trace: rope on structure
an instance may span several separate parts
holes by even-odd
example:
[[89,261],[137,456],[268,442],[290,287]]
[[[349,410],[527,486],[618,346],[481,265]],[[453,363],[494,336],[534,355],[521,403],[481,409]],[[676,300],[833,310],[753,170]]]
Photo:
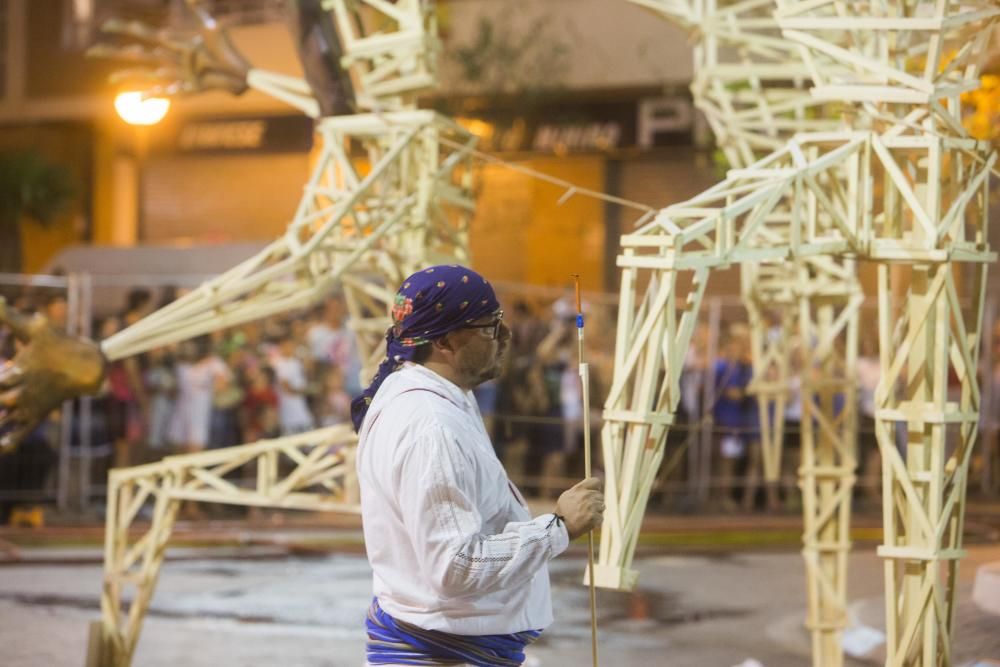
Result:
[[[557,202],[560,206],[573,196],[578,194],[642,211],[645,213],[636,224],[636,227],[647,221],[657,213],[658,209],[644,204],[606,193],[578,186],[570,182],[516,163],[505,160],[495,155],[471,148],[467,144],[443,137],[437,137],[438,144],[462,151],[485,162],[495,164],[566,189]],[[387,110],[377,106],[371,112],[388,125],[396,125],[384,114]]]
[[467,145],[441,136],[437,141],[441,144],[458,150],[462,150],[483,161],[499,165],[534,178],[565,188],[565,192],[559,199],[560,205],[575,195],[581,195],[640,210],[648,214],[655,214],[657,210],[653,207],[620,197],[578,186],[570,182],[516,163],[510,162],[491,154],[474,149],[470,149]]

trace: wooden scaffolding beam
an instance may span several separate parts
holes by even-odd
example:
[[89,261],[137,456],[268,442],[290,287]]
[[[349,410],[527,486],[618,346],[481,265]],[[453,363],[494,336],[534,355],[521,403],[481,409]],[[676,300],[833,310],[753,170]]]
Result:
[[[393,301],[393,289],[405,276],[429,264],[468,262],[468,228],[474,209],[471,155],[477,139],[448,117],[415,107],[418,94],[435,83],[438,36],[433,3],[416,0],[329,0],[326,8],[331,11],[344,47],[343,66],[351,73],[359,107],[372,113],[320,118],[316,124],[322,147],[297,208],[284,234],[260,253],[100,344],[107,359],[115,360],[211,331],[313,304],[339,285],[343,289],[363,364],[362,375],[369,378],[384,353],[383,339]],[[102,623],[92,630],[89,659],[94,667],[124,667],[130,665],[180,504],[188,501],[323,511],[358,512],[353,460],[356,438],[349,424],[230,448],[167,458],[158,463],[111,472],[109,485]],[[253,68],[247,75],[248,85],[317,117],[319,108],[306,81]],[[149,528],[136,530],[136,517],[152,502]],[[232,473],[251,468],[249,481],[231,478]],[[126,604],[126,589],[132,589],[131,603]]]
[[[109,478],[105,541],[104,583],[101,600],[102,620],[100,631],[92,633],[88,667],[126,667],[131,664],[146,612],[152,599],[181,502],[209,502],[248,506],[356,513],[360,511],[354,466],[356,437],[350,425],[340,425],[297,435],[205,452],[168,457],[157,463],[111,471]],[[142,511],[153,506],[148,526],[142,526]]]
[[[596,571],[603,585],[630,589],[637,575],[629,566],[637,535],[635,509],[643,494],[632,489],[637,474],[625,469],[640,445],[655,452],[659,439],[647,440],[653,424],[669,425],[677,397],[659,403],[666,415],[647,405],[651,376],[635,370],[660,371],[659,362],[649,363],[657,344],[641,338],[654,330],[666,336],[663,344],[664,396],[671,397],[673,345],[689,344],[670,325],[674,302],[653,292],[678,279],[665,273],[744,262],[744,293],[751,319],[767,468],[771,476],[779,468],[773,411],[780,411],[786,363],[764,331],[769,309],[775,316],[779,341],[786,329],[788,300],[798,298],[803,399],[803,461],[800,473],[805,519],[804,545],[814,665],[842,665],[840,633],[846,619],[846,559],[854,465],[854,372],[860,293],[852,274],[855,257],[879,263],[879,325],[883,375],[878,394],[877,430],[884,472],[886,586],[889,665],[950,665],[950,635],[968,459],[978,419],[979,395],[976,377],[986,266],[996,259],[986,245],[986,183],[995,158],[989,146],[970,138],[961,125],[960,93],[977,88],[979,68],[1000,9],[990,2],[916,1],[843,3],[835,0],[633,0],[696,32],[694,93],[733,169],[722,185],[662,212],[656,228],[623,237],[623,277],[615,383],[606,411],[605,456],[612,458],[615,482],[608,487],[612,503]],[[815,169],[816,161],[860,130],[865,146],[829,169]],[[854,107],[839,128],[804,126],[808,116],[823,120],[823,105],[832,101]],[[635,394],[656,419],[618,420],[622,400]],[[958,264],[971,276],[972,305],[963,308],[959,301]],[[632,297],[641,267],[657,275],[637,307]],[[807,103],[797,85],[799,67],[812,80]],[[948,376],[960,378],[960,397],[948,394]],[[656,248],[656,257],[636,258],[636,247]],[[764,220],[753,214],[768,199]],[[667,316],[649,311],[658,307],[672,308]],[[622,507],[629,507],[629,522],[621,522]],[[784,145],[788,128],[799,134]],[[788,267],[768,266],[788,257]],[[714,205],[722,192],[726,206]]]

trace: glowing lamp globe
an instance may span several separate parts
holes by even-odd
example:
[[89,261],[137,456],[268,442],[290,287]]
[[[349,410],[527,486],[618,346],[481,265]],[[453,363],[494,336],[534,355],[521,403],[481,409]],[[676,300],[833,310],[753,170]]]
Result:
[[170,107],[170,101],[164,98],[144,97],[142,92],[136,91],[128,91],[117,94],[114,103],[116,111],[125,122],[132,125],[154,125],[163,119]]

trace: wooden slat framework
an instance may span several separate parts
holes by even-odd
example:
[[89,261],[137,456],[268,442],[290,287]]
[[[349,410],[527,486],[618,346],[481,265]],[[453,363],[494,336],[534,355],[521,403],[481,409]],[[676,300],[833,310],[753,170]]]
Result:
[[734,167],[747,166],[761,157],[778,149],[797,132],[836,130],[838,122],[823,111],[825,101],[814,98],[808,91],[809,72],[797,52],[798,47],[784,38],[773,15],[775,0],[630,0],[635,4],[646,7],[690,32],[694,55],[694,74],[691,89],[696,107],[703,112],[728,163]]
[[[417,108],[417,97],[436,85],[438,54],[441,50],[434,3],[426,0],[324,0],[324,10],[331,12],[343,53],[339,63],[351,80],[354,98],[351,102],[356,113],[412,110]],[[307,82],[303,79],[252,67],[247,76],[249,86],[300,110],[308,116],[316,118],[320,115],[319,106]]]
[[476,139],[448,118],[430,111],[406,111],[322,119],[318,127],[324,146],[286,233],[256,256],[231,269],[102,343],[107,358],[116,359],[211,331],[313,304],[339,284],[343,285],[364,359],[373,359],[385,330],[392,287],[404,276],[426,264],[468,261],[468,225],[475,205],[471,189],[471,152]]
[[[974,276],[972,307],[960,303],[953,268],[947,263],[913,268],[900,326],[894,326],[891,300],[902,279],[886,267],[879,267],[880,331],[889,350],[881,355],[883,377],[876,393],[876,431],[883,462],[883,478],[885,539],[878,552],[885,560],[887,619],[887,665],[951,664],[950,651],[959,559],[964,555],[961,545],[969,459],[978,428],[979,391],[976,383],[985,265]],[[901,451],[897,429],[905,429],[905,450]],[[959,387],[950,386],[949,376],[958,377]]]
[[[799,327],[816,333],[801,347],[809,416],[804,427],[805,544],[815,665],[840,665],[839,632],[843,620],[849,489],[853,470],[851,369],[857,332],[857,299],[850,272],[857,257],[879,262],[879,324],[883,374],[876,421],[884,471],[888,665],[948,664],[968,460],[980,406],[976,377],[986,265],[996,259],[985,240],[987,176],[995,161],[987,146],[968,137],[961,126],[959,95],[978,86],[979,63],[999,10],[992,2],[937,0],[776,0],[777,14],[769,16],[770,0],[635,0],[672,17],[699,34],[695,94],[734,168],[723,182],[688,201],[669,207],[640,229],[623,237],[618,263],[623,271],[614,376],[602,433],[608,506],[595,578],[600,585],[631,589],[637,579],[631,563],[643,513],[677,403],[682,363],[711,270],[734,263],[790,264],[789,274],[773,270],[755,285],[761,302],[794,279]],[[112,359],[313,301],[330,273],[343,277],[360,333],[382,333],[388,284],[345,270],[372,254],[372,269],[392,278],[404,275],[400,253],[416,262],[462,252],[470,202],[466,150],[446,154],[436,137],[462,131],[440,118],[417,121],[418,112],[381,113],[385,109],[412,109],[413,92],[426,84],[436,38],[430,4],[411,0],[331,0],[351,66],[362,71],[359,99],[379,114],[323,120],[324,153],[288,233],[260,255],[214,281],[152,323],[145,320],[105,343]],[[124,567],[145,563],[143,575],[110,577],[112,599],[133,578],[143,587],[127,618],[137,632],[180,499],[230,498],[249,505],[267,488],[292,504],[313,502],[296,489],[323,476],[322,455],[284,449],[303,471],[283,480],[270,470],[279,452],[262,453],[256,491],[246,493],[222,477],[221,467],[236,465],[242,454],[225,453],[214,468],[148,470],[143,482],[117,481],[109,518],[108,561]],[[250,81],[309,112],[313,109],[300,83],[251,72]],[[149,498],[154,498],[154,530],[131,546],[117,536]],[[954,268],[969,266],[974,306],[962,308]],[[831,126],[821,110],[828,101],[851,105],[851,113]],[[348,148],[358,135],[370,158],[368,172],[353,163]],[[446,205],[454,209],[428,237],[429,220]],[[892,439],[897,424],[902,424],[908,441],[903,455]],[[399,37],[370,31],[378,23],[394,25]],[[948,395],[948,374],[959,377],[958,399]],[[893,295],[908,297],[895,319]],[[398,233],[401,247],[380,245]],[[805,96],[800,84],[808,75],[813,86]],[[945,447],[952,430],[959,444]],[[440,249],[424,256],[421,244]],[[840,394],[851,407],[836,408]]]
[[325,4],[332,11],[345,53],[341,64],[352,72],[359,110],[397,110],[416,107],[416,96],[436,85],[438,55],[441,48],[436,22],[435,3],[424,0],[328,0]]
[[[444,115],[416,109],[416,95],[435,83],[438,36],[433,4],[419,0],[328,0],[345,52],[342,65],[350,71],[359,108],[372,113],[322,118],[316,124],[322,147],[299,204],[285,233],[260,253],[100,344],[105,355],[111,361],[208,332],[313,304],[339,286],[343,289],[363,364],[362,375],[368,378],[382,358],[394,287],[408,274],[430,264],[468,262],[468,226],[474,210],[472,154],[476,138]],[[169,458],[157,463],[110,473],[101,623],[92,628],[89,658],[93,667],[125,667],[130,664],[181,502],[212,502],[251,506],[346,512],[359,512],[353,458],[356,441],[352,428],[346,425],[235,447]],[[247,84],[316,118],[320,110],[305,80],[252,68]],[[149,527],[136,535],[135,518],[152,501]],[[250,468],[254,474],[234,480],[232,474]],[[131,603],[125,604],[127,588],[132,588]]]
[[796,343],[794,324],[798,305],[794,296],[799,290],[794,278],[794,263],[755,264],[746,263],[741,265],[741,284],[742,298],[747,310],[750,329],[753,376],[747,390],[757,401],[760,446],[764,480],[770,484],[776,483],[781,477],[786,407],[790,397],[791,376],[796,366],[793,359]]
[[[877,431],[884,462],[885,537],[888,665],[950,665],[950,642],[968,460],[978,421],[979,393],[976,376],[986,267],[997,258],[986,245],[987,181],[996,158],[987,144],[970,138],[961,125],[960,93],[977,88],[980,63],[1000,8],[990,2],[777,0],[778,37],[769,23],[746,14],[753,1],[635,0],[699,31],[698,66],[720,67],[711,49],[740,33],[763,27],[773,32],[727,52],[744,59],[744,80],[776,72],[764,56],[767,39],[784,37],[783,58],[796,48],[813,84],[812,99],[853,107],[839,129],[799,133],[767,156],[750,163],[755,147],[733,143],[747,114],[732,104],[715,118],[724,127],[719,142],[735,166],[725,181],[698,196],[663,210],[653,223],[623,238],[619,263],[623,271],[614,387],[605,410],[604,451],[609,469],[609,505],[596,574],[600,585],[630,589],[638,575],[630,566],[646,491],[641,469],[660,460],[664,431],[676,406],[677,360],[690,341],[676,322],[689,317],[688,303],[699,300],[707,273],[691,281],[687,304],[672,292],[681,274],[742,262],[758,368],[753,387],[762,399],[762,420],[781,404],[781,378],[790,364],[769,342],[761,326],[770,319],[783,341],[792,301],[798,300],[799,349],[803,378],[803,463],[800,472],[805,521],[804,545],[814,665],[841,666],[840,632],[846,619],[846,567],[851,487],[854,480],[854,375],[860,294],[852,274],[858,257],[879,263],[879,330],[883,375],[878,394]],[[718,68],[707,87],[720,100],[740,70]],[[773,439],[765,459],[772,474],[779,468]],[[645,297],[635,298],[642,271],[650,272]],[[725,13],[742,15],[723,30],[715,19]],[[756,93],[753,83],[739,86],[744,101]],[[789,273],[766,263],[787,261],[794,266]],[[972,299],[963,307],[959,296],[963,282]],[[905,446],[896,442],[896,432],[905,433]]]
[[[799,303],[799,330],[801,338],[801,429],[799,483],[802,493],[804,527],[802,551],[807,573],[807,607],[806,624],[811,633],[813,663],[825,667],[838,667],[843,664],[841,635],[848,622],[847,605],[847,581],[852,493],[856,476],[856,358],[859,310],[864,298],[857,285],[827,278],[821,261],[802,263],[801,279],[804,286]],[[852,270],[851,260],[844,266],[824,257],[831,268]]]
[[[89,651],[94,667],[125,667],[131,663],[144,619],[156,587],[165,552],[182,502],[207,502],[249,506],[356,513],[359,509],[354,460],[356,437],[350,425],[339,425],[306,433],[217,450],[167,457],[159,462],[130,468],[112,470],[109,478],[101,632],[95,635],[99,645]],[[151,507],[148,525],[142,526],[143,510]]]
[[[1000,8],[988,2],[806,2],[778,0],[778,19],[786,36],[800,44],[804,59],[820,72],[813,93],[817,98],[854,101],[860,112],[855,124],[870,123],[875,129],[870,144],[869,187],[857,226],[865,256],[879,262],[879,329],[882,376],[876,395],[876,431],[883,462],[884,544],[878,551],[885,560],[887,665],[950,665],[952,620],[968,464],[979,415],[979,391],[976,376],[986,267],[996,259],[986,245],[988,175],[996,158],[989,147],[970,138],[961,125],[960,93],[978,87],[978,72]],[[961,306],[956,275],[965,275],[972,305]],[[958,387],[949,387],[949,377],[958,378]]]
[[[613,381],[606,404],[602,442],[607,480],[608,507],[601,542],[601,555],[595,570],[598,585],[630,589],[637,575],[631,563],[643,513],[671,420],[661,418],[674,413],[679,399],[679,378],[710,270],[737,261],[751,262],[796,260],[818,277],[799,284],[818,284],[808,292],[809,298],[831,303],[834,297],[827,274],[840,268],[826,254],[829,248],[846,249],[847,242],[832,235],[831,214],[808,216],[824,209],[815,199],[800,195],[817,179],[855,176],[866,147],[865,134],[834,138],[820,136],[812,139],[805,135],[747,169],[732,170],[726,180],[693,199],[668,207],[643,228],[623,237],[618,263],[623,269]],[[826,339],[853,320],[837,318],[823,332],[823,358],[834,358],[838,348]],[[784,220],[788,242],[766,221],[775,219]],[[855,186],[840,189],[842,198],[856,192]],[[637,295],[637,285],[647,285],[642,295]],[[833,267],[822,273],[816,267]]]

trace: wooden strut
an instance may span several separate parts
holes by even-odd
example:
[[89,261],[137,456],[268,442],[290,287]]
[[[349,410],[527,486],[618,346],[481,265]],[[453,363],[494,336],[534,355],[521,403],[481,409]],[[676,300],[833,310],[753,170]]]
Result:
[[[886,582],[887,665],[948,665],[969,453],[975,439],[980,402],[977,376],[986,268],[997,259],[986,243],[988,176],[996,159],[987,143],[971,139],[962,127],[959,94],[979,87],[978,72],[1000,10],[991,2],[924,1],[843,3],[833,0],[633,0],[691,29],[697,37],[693,91],[732,167],[724,182],[689,200],[669,206],[635,232],[623,236],[618,264],[623,270],[613,384],[605,407],[602,443],[608,479],[608,513],[596,569],[598,585],[627,589],[636,585],[632,559],[646,502],[679,397],[679,377],[709,274],[734,262],[746,266],[744,291],[754,331],[755,390],[761,398],[765,469],[771,477],[780,469],[780,442],[765,413],[780,408],[793,362],[803,376],[802,464],[799,471],[805,526],[803,543],[814,666],[835,667],[844,664],[840,637],[846,622],[846,576],[851,494],[856,463],[854,371],[862,296],[854,275],[857,258],[879,265],[879,336],[882,377],[876,396],[876,430],[883,463]],[[780,341],[798,321],[800,353],[783,359],[763,330],[769,310],[774,314]],[[971,307],[963,307],[958,295],[963,284],[972,295]],[[896,445],[897,425],[906,429],[905,452]],[[831,99],[850,111],[828,114]],[[949,391],[949,376],[962,386]],[[813,87],[795,85],[808,76]]]
[[[580,289],[580,274],[573,274],[574,282],[577,317],[579,374],[581,381],[582,407],[582,422],[584,438],[585,478],[589,478],[593,476],[590,427],[589,365],[585,363],[584,344],[584,317]],[[594,529],[588,530],[588,565],[585,577],[586,582],[589,587],[589,599],[590,603],[592,658],[593,667],[598,667],[598,644],[597,621],[596,585],[594,573],[595,569]]]
[[[101,599],[102,621],[93,632],[87,667],[124,667],[131,664],[146,612],[151,602],[170,537],[182,502],[211,502],[247,506],[355,513],[360,512],[354,465],[356,437],[350,425],[339,425],[301,434],[205,452],[167,457],[160,462],[110,471],[105,540],[104,582]],[[147,526],[143,527],[141,511],[151,501],[153,510]]]
[[[437,38],[433,4],[419,0],[331,0],[329,4],[345,47],[344,65],[350,69],[362,114],[322,118],[316,125],[323,147],[286,233],[255,256],[101,343],[106,358],[118,359],[229,326],[313,304],[339,285],[343,290],[364,368],[368,376],[382,357],[381,340],[389,321],[393,285],[427,264],[468,263],[468,228],[474,209],[471,154],[477,139],[446,116],[416,108],[416,96],[435,82]],[[165,459],[155,464],[111,471],[109,484],[102,622],[92,630],[89,657],[92,667],[125,667],[131,663],[144,617],[150,603],[176,516],[181,502],[213,502],[322,511],[357,512],[353,459],[354,433],[349,427],[333,427],[290,437]],[[318,108],[305,81],[256,69],[249,73],[248,84],[315,117]],[[134,541],[133,527],[145,504],[154,503],[149,528]],[[247,486],[226,476],[241,469],[253,470]],[[133,602],[126,607],[122,592],[134,585]]]
[[[976,87],[983,54],[1000,9],[985,0],[921,0],[845,3],[834,0],[639,0],[700,34],[693,91],[733,168],[724,181],[687,201],[666,208],[621,239],[622,283],[613,381],[602,428],[607,510],[598,559],[589,570],[596,585],[629,589],[637,583],[632,561],[646,505],[679,397],[680,374],[710,273],[733,264],[793,264],[792,271],[757,292],[764,297],[790,281],[799,326],[813,331],[800,364],[808,366],[809,415],[801,477],[807,505],[804,541],[814,665],[837,667],[843,660],[838,638],[845,622],[846,539],[853,465],[852,406],[836,411],[836,396],[846,394],[857,332],[853,260],[864,259],[878,264],[881,382],[876,393],[876,430],[883,463],[886,593],[887,665],[949,665],[968,467],[981,404],[977,376],[987,264],[997,260],[985,238],[989,175],[996,156],[962,130],[959,95]],[[103,343],[112,360],[211,330],[312,303],[339,277],[370,365],[386,322],[387,289],[416,264],[467,259],[467,230],[472,201],[468,150],[443,150],[442,133],[471,149],[474,139],[445,117],[418,117],[412,99],[432,78],[436,30],[430,3],[330,0],[362,100],[374,113],[320,121],[325,148],[288,233],[256,257]],[[259,452],[254,492],[245,492],[223,476],[246,462],[243,447],[195,455],[220,457],[113,473],[109,493],[105,604],[102,647],[114,658],[98,664],[128,665],[181,500],[267,504],[267,498],[283,498],[281,506],[313,507],[327,493],[310,490],[310,481],[330,482],[323,452],[273,445]],[[249,83],[310,113],[306,85],[253,71]],[[148,500],[155,502],[149,533],[129,547],[127,528]],[[122,588],[136,582],[140,587],[124,621],[119,613]],[[369,173],[350,162],[349,142],[373,156]],[[822,106],[831,99],[850,110],[832,125]],[[360,34],[367,13],[384,15],[370,35]],[[812,80],[806,95],[780,83]],[[282,456],[295,462],[292,478],[276,465]],[[974,295],[969,308],[958,297],[963,287]],[[897,427],[906,434],[905,452],[896,445]],[[144,569],[119,576],[125,563]],[[389,113],[411,114],[386,124]],[[949,375],[961,387],[949,392]]]

